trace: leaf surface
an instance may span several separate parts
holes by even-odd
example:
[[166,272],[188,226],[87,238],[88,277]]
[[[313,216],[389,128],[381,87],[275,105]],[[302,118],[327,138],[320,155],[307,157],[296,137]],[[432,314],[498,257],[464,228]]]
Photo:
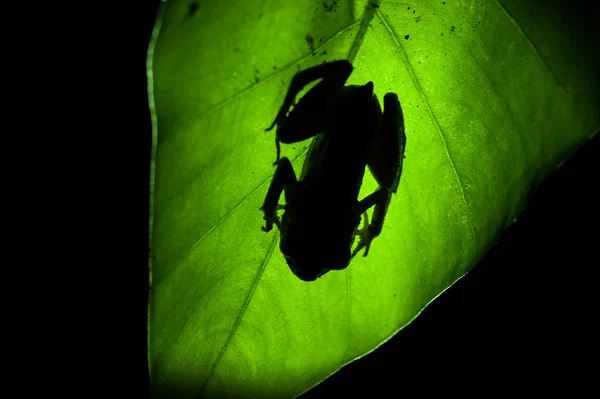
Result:
[[[193,2],[182,0],[162,3],[149,53],[148,68],[154,125],[153,188],[151,223],[152,283],[149,312],[149,355],[154,395],[173,397],[295,397],[352,361],[371,351],[408,324],[432,300],[470,270],[525,207],[528,195],[546,176],[597,131],[600,121],[596,77],[586,62],[585,51],[575,51],[560,11],[536,9],[535,3],[484,1],[395,1],[363,2],[284,0]],[[404,112],[407,138],[406,157],[399,191],[392,200],[382,234],[373,243],[367,258],[356,257],[346,270],[330,272],[314,283],[302,282],[292,274],[278,248],[278,232],[262,233],[262,202],[274,171],[274,132],[264,133],[280,106],[292,76],[300,69],[335,59],[349,59],[355,68],[347,84],[363,84],[372,80],[379,100],[388,92],[397,92]],[[292,159],[298,175],[310,140],[294,145],[283,145],[282,154]],[[363,198],[378,187],[367,171],[361,192]]]

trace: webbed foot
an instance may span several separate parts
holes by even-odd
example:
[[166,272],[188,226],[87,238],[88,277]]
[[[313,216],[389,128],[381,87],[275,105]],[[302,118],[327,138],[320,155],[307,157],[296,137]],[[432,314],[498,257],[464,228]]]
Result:
[[365,251],[363,257],[367,257],[371,243],[375,236],[372,235],[369,228],[370,226],[367,212],[365,211],[363,214],[363,218],[364,224],[363,228],[359,230],[357,229],[355,233],[360,237],[359,243],[356,248],[353,252],[351,258],[353,258],[357,255],[359,251],[365,248]]
[[261,227],[261,231],[267,232],[271,231],[274,223],[280,229],[280,219],[278,215],[277,216],[277,211],[285,209],[285,205],[277,204],[273,212],[269,214],[268,212],[263,209],[263,207],[259,208],[260,211],[263,211],[264,215],[263,219],[266,221],[266,225]]

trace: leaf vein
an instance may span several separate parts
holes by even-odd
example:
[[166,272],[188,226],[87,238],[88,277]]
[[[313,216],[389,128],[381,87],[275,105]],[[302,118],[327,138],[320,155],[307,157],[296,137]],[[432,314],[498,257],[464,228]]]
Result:
[[275,235],[267,254],[254,280],[247,296],[243,304],[239,314],[229,335],[215,362],[203,384],[200,390],[200,394],[204,393],[204,391],[208,383],[213,376],[221,361],[228,349],[238,329],[242,319],[250,303],[257,286],[263,274],[267,264],[273,253],[278,239],[278,235]]
[[[155,289],[159,284],[161,282],[165,280],[187,260],[196,247],[214,231],[218,227],[242,207],[254,193],[260,189],[266,184],[272,180],[272,176],[263,181],[258,186],[245,196],[243,196],[239,203],[234,207],[201,236],[185,253],[180,262],[175,266],[160,280],[152,285]],[[298,157],[291,163],[294,165],[302,159],[306,154],[308,150],[306,149],[298,155]]]
[[552,76],[556,81],[559,86],[566,95],[566,98],[570,100],[571,104],[574,106],[572,97],[568,95],[564,86],[560,79],[555,75],[546,62],[546,61],[540,54],[536,46],[529,37],[504,6],[497,0],[495,1],[500,10],[504,13],[511,23],[515,25],[519,31],[530,45],[533,50],[546,69]]
[[317,52],[328,44],[333,40],[355,26],[361,20],[357,20],[341,29],[335,33],[312,51],[281,68],[278,68],[277,71],[261,80],[257,83],[253,83],[230,97],[204,110],[204,111],[197,115],[197,118],[200,119],[211,113],[216,111],[224,107],[230,103],[252,92],[257,87],[265,84],[291,68],[312,57],[312,53]]
[[375,13],[379,6],[381,0],[377,0],[372,2],[365,5],[365,11],[363,17],[360,21],[360,26],[347,57],[347,60],[353,63],[356,56],[361,46],[365,36],[370,23],[374,17]]
[[404,50],[385,17],[378,11],[377,14],[395,46],[402,61],[405,66],[410,78],[426,108],[436,128],[436,130],[443,143],[445,155],[452,167],[453,172],[457,180],[460,190],[461,198],[471,234],[472,241],[476,244],[476,236],[474,232],[473,220],[467,202],[462,182],[452,157],[449,151],[447,142],[442,129],[424,92],[420,84]]

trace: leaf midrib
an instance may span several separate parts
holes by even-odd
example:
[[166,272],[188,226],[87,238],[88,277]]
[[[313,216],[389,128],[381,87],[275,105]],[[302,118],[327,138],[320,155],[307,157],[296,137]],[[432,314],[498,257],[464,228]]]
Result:
[[250,303],[257,286],[272,255],[279,237],[278,235],[274,235],[271,245],[257,274],[253,282],[250,290],[245,300],[228,337],[211,369],[199,391],[200,397],[203,394],[208,383],[211,379],[228,349],[232,340],[236,333],[247,308]]
[[452,167],[453,172],[459,185],[463,210],[466,215],[469,225],[472,241],[476,248],[476,236],[474,232],[473,219],[468,207],[462,182],[452,157],[449,151],[447,142],[444,133],[420,84],[404,50],[385,17],[377,10],[376,14],[381,21],[385,29],[388,33],[397,50],[398,53],[421,100],[425,105],[427,110],[439,136],[442,141],[445,155]]

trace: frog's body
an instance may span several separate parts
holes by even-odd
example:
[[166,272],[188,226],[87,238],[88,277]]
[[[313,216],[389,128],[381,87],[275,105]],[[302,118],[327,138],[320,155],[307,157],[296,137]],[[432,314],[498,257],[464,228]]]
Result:
[[[265,231],[271,230],[273,222],[279,226],[281,239],[280,248],[293,272],[302,280],[311,281],[331,270],[345,269],[352,258],[361,248],[366,247],[365,257],[371,240],[380,233],[391,195],[395,193],[400,179],[405,142],[402,114],[396,94],[388,93],[383,100],[387,114],[383,115],[371,82],[361,86],[343,86],[353,68],[348,61],[336,61],[311,68],[297,74],[294,78],[283,105],[271,128],[277,123],[278,162],[276,172],[262,207],[267,223]],[[298,181],[290,162],[285,156],[279,160],[279,142],[290,143],[301,141],[315,135],[309,149]],[[367,164],[380,185],[379,190],[358,202],[358,197]],[[291,112],[287,113],[297,92],[310,80],[323,79],[302,98]],[[285,191],[285,210],[280,223],[277,215],[277,203],[282,191]],[[366,210],[376,204],[372,225],[368,225]],[[351,253],[354,236],[358,233],[362,239],[355,251]],[[363,212],[365,216],[365,229],[357,231]]]

